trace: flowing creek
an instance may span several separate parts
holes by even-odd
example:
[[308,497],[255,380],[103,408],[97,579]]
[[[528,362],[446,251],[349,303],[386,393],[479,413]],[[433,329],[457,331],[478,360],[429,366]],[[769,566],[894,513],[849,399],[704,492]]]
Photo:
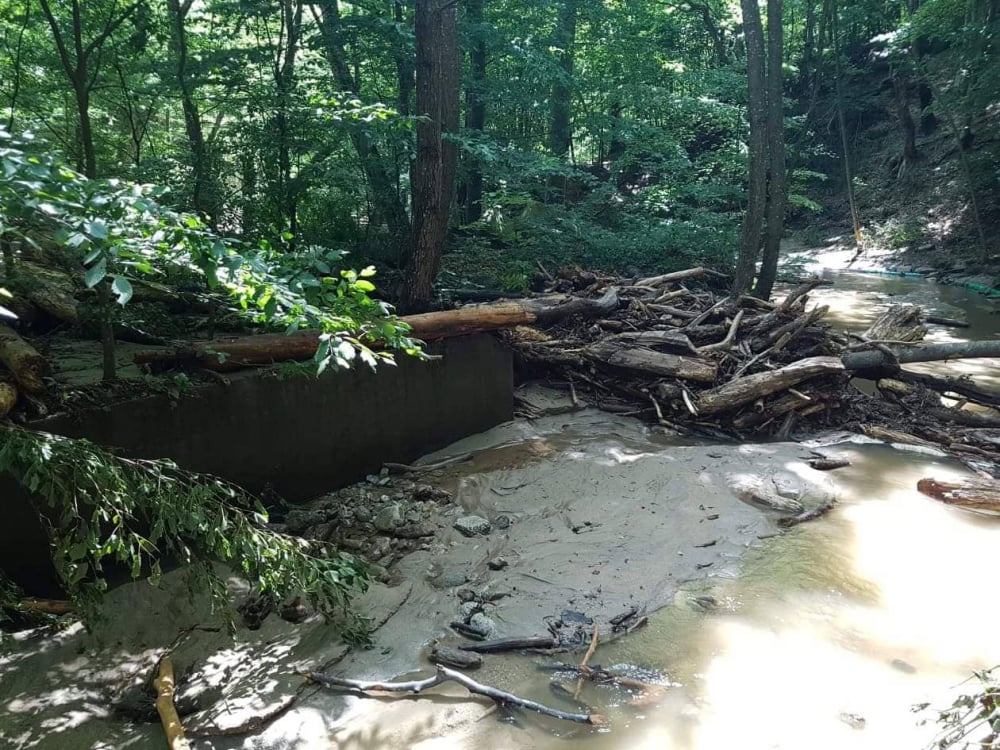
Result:
[[[506,747],[559,748],[571,737],[595,748],[675,748],[687,750],[719,748],[925,748],[936,732],[932,712],[914,713],[915,704],[947,705],[970,672],[1000,663],[1000,640],[996,636],[1000,605],[989,583],[1000,520],[945,507],[916,493],[916,481],[925,476],[952,477],[969,473],[954,461],[873,443],[837,444],[834,452],[850,459],[853,465],[834,471],[840,504],[831,515],[754,544],[739,561],[681,585],[670,603],[651,617],[649,627],[600,649],[595,660],[603,665],[633,665],[665,674],[672,687],[651,705],[629,705],[629,696],[608,688],[586,685],[583,696],[611,719],[613,730],[600,733],[522,715],[515,726],[485,716],[487,709],[470,710],[456,698],[356,702],[319,747],[358,748],[397,745],[425,748]],[[830,321],[840,328],[863,331],[887,304],[907,302],[971,323],[965,330],[932,326],[928,341],[953,341],[997,336],[996,303],[969,292],[920,279],[826,271],[833,284],[816,290],[813,301],[831,306]],[[535,658],[508,655],[489,659],[476,678],[558,706],[548,690],[549,673],[537,670]],[[973,374],[982,385],[1000,387],[997,360],[921,365],[940,374]],[[691,606],[692,597],[712,595],[719,607],[708,613]],[[613,436],[591,433],[585,442],[604,446]],[[509,459],[518,449],[508,444],[503,450]]]

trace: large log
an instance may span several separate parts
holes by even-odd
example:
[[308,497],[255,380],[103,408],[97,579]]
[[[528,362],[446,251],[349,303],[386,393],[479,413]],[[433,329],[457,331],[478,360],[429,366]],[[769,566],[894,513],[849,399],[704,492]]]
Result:
[[813,377],[840,373],[844,371],[844,364],[837,357],[814,357],[794,362],[777,370],[764,372],[737,378],[719,387],[702,393],[697,400],[698,412],[703,415],[715,414],[735,409],[764,397],[784,390]]
[[[401,318],[411,329],[412,337],[428,341],[524,325],[548,324],[570,316],[594,316],[605,315],[618,308],[619,301],[616,289],[612,288],[601,299],[594,300],[566,295],[552,295],[536,298],[467,306],[454,310],[425,313]],[[250,366],[293,360],[304,360],[314,356],[319,344],[319,331],[305,330],[289,334],[266,334],[185,345],[169,349],[139,352],[133,357],[136,363],[162,367],[181,364],[195,364],[211,370],[224,371]]]
[[[921,362],[990,357],[1000,357],[1000,339],[968,342],[933,344],[892,349],[898,363],[903,364]],[[847,352],[841,356],[844,367],[850,370],[865,370],[874,369],[895,364],[890,357],[879,349],[861,351]]]
[[10,371],[17,382],[26,393],[37,394],[42,392],[46,389],[42,378],[51,371],[48,360],[10,328],[0,324],[0,360]]
[[630,348],[614,342],[602,341],[587,347],[583,354],[601,363],[615,367],[698,382],[711,383],[715,382],[717,375],[717,366],[714,362],[703,359],[653,351],[641,348]]
[[990,480],[969,479],[959,482],[947,482],[929,478],[920,479],[917,486],[919,492],[947,504],[959,506],[968,509],[995,514],[1000,514],[1000,483]]

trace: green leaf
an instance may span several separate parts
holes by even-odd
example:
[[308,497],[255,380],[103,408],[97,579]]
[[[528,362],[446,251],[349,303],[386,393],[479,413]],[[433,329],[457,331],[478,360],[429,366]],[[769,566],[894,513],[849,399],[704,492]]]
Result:
[[117,296],[117,303],[123,306],[132,298],[134,292],[133,287],[130,281],[124,277],[120,276],[115,276],[112,285],[112,290]]
[[354,288],[361,291],[368,293],[374,291],[376,287],[369,281],[361,279],[354,283]]
[[90,221],[85,224],[85,230],[93,239],[106,239],[109,233],[108,226],[104,220],[98,218]]
[[94,265],[86,270],[85,277],[85,283],[88,288],[92,288],[104,279],[107,273],[107,260],[103,257]]

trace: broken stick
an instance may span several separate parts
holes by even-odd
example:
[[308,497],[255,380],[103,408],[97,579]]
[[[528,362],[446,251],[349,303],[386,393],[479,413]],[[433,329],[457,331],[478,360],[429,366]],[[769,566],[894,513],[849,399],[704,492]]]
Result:
[[449,681],[455,682],[466,688],[470,693],[487,697],[501,705],[515,706],[556,719],[595,726],[604,726],[607,722],[602,715],[591,713],[572,713],[561,711],[478,682],[461,673],[439,665],[434,676],[426,679],[403,682],[386,682],[354,680],[311,672],[304,673],[306,679],[328,688],[341,688],[363,693],[371,691],[418,694],[423,691]]
[[187,740],[174,703],[175,684],[173,667],[169,656],[165,656],[160,662],[159,669],[159,676],[153,681],[157,691],[156,708],[163,725],[169,750],[190,750],[190,745]]

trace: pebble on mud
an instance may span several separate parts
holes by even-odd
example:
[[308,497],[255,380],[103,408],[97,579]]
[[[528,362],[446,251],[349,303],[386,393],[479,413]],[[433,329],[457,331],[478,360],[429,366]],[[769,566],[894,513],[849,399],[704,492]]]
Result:
[[489,534],[493,527],[488,520],[480,516],[471,515],[458,518],[454,524],[454,528],[465,536],[470,537]]
[[490,570],[497,571],[502,570],[509,566],[509,562],[503,558],[495,558],[488,561],[487,565]]

